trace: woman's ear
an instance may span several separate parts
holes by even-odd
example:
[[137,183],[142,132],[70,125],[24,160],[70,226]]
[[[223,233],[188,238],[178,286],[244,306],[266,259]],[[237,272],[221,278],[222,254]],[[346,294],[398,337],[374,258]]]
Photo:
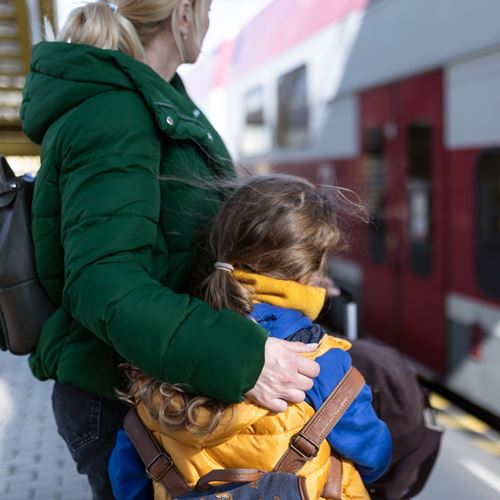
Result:
[[192,9],[192,0],[181,0],[176,10],[177,19],[178,23],[179,30],[183,38],[187,38],[190,32],[191,27]]

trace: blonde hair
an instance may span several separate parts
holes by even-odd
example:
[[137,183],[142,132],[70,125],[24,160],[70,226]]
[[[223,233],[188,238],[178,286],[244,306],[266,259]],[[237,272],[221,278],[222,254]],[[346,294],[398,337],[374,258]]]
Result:
[[[104,49],[119,50],[139,60],[144,61],[144,47],[170,22],[171,30],[182,60],[185,60],[184,46],[177,22],[177,16],[173,15],[181,0],[116,0],[108,2],[104,0],[93,1],[73,10],[70,14],[65,24],[57,35],[55,40],[89,45]],[[209,0],[191,0],[191,6],[195,28],[199,30],[200,22],[203,11],[202,7]]]
[[[336,187],[316,186],[303,178],[285,175],[254,176],[238,187],[219,212],[211,229],[208,242],[208,260],[206,274],[196,294],[217,310],[227,308],[245,315],[251,312],[253,305],[253,290],[234,279],[232,273],[214,268],[213,264],[217,261],[229,263],[238,268],[280,279],[307,282],[314,275],[324,273],[329,250],[338,251],[348,246],[338,225],[339,213],[363,217],[364,212],[358,201],[352,201],[352,191]],[[207,397],[190,395],[180,386],[160,382],[146,375],[136,373],[131,377],[133,384],[127,396],[136,402],[142,401],[151,416],[159,421],[163,429],[167,431],[186,429],[198,434],[210,433],[217,425],[229,405]],[[212,416],[200,424],[199,415],[201,408],[207,409]],[[158,391],[162,397],[155,400]]]
[[[172,432],[186,430],[196,435],[203,435],[210,434],[218,424],[225,411],[230,405],[206,396],[192,395],[180,384],[171,384],[160,381],[142,372],[128,363],[121,366],[130,383],[129,388],[125,391],[117,391],[120,398],[133,405],[142,404],[151,418],[158,422],[163,432]],[[204,410],[204,415],[200,414]]]

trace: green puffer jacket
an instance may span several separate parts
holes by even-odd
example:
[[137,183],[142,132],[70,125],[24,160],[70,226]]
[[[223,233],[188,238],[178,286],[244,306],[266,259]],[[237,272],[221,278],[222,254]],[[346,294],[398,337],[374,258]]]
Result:
[[[43,326],[38,349],[30,358],[31,371],[40,379],[50,378],[110,397],[122,380],[118,364],[127,360],[162,381],[188,384],[193,391],[230,402],[241,401],[243,394],[254,385],[262,368],[267,332],[240,315],[228,310],[214,312],[206,303],[182,293],[193,266],[200,229],[205,228],[221,204],[218,192],[202,186],[204,181],[235,176],[228,152],[214,129],[189,98],[178,75],[169,84],[146,65],[119,52],[66,43],[43,42],[34,47],[30,72],[26,81],[21,116],[25,133],[41,147],[42,162],[36,183],[32,213],[37,273],[58,310]],[[181,182],[179,178],[196,179],[194,183]],[[171,180],[161,180],[158,176],[170,176]]]

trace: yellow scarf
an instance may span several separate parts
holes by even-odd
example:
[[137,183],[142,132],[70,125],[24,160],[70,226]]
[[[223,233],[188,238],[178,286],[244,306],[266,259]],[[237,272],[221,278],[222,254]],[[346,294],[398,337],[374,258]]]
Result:
[[296,310],[301,312],[314,321],[318,316],[324,304],[326,293],[325,288],[304,285],[297,282],[269,277],[260,274],[250,273],[236,268],[232,274],[234,278],[244,285],[251,286],[254,296],[254,303],[266,303],[272,305]]

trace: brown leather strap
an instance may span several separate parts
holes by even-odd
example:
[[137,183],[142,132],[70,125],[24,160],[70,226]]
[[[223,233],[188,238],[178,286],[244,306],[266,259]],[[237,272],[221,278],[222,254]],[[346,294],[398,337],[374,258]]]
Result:
[[314,415],[299,433],[292,437],[289,447],[275,467],[274,471],[296,474],[306,462],[316,456],[322,442],[338,422],[364,385],[364,378],[356,368],[351,367],[340,382]]
[[129,437],[144,463],[147,476],[154,481],[160,482],[173,497],[180,496],[190,491],[190,489],[184,478],[174,465],[169,455],[160,448],[154,437],[141,420],[133,407],[127,414],[124,421],[124,427]]
[[266,473],[257,469],[241,469],[235,468],[233,469],[219,469],[213,470],[200,478],[196,486],[196,490],[201,491],[206,491],[211,485],[211,483],[216,482],[233,483],[258,481]]
[[327,482],[325,485],[323,492],[321,496],[324,498],[334,500],[341,500],[342,488],[342,464],[340,460],[337,456],[330,456],[330,470]]

